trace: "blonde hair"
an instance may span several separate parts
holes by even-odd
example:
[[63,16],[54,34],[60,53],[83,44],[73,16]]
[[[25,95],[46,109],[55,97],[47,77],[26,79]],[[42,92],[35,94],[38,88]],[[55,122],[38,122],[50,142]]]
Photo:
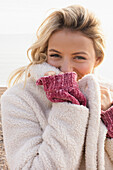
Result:
[[[27,55],[30,61],[30,63],[28,66],[19,68],[10,76],[8,86],[10,87],[12,80],[15,78],[13,85],[19,81],[22,77],[24,74],[25,76],[25,84],[27,78],[30,77],[29,68],[30,66],[34,64],[38,64],[43,62],[47,60],[46,53],[47,55],[48,41],[49,39],[52,34],[56,31],[66,28],[72,31],[81,31],[87,37],[92,39],[93,41],[96,54],[96,58],[97,56],[99,58],[99,62],[98,65],[101,63],[104,57],[104,47],[105,49],[104,37],[102,33],[100,22],[93,13],[92,13],[83,7],[82,6],[74,5],[72,6],[71,6],[57,10],[51,13],[43,22],[40,26],[37,31],[37,40],[27,51]],[[29,53],[31,50],[31,58],[30,60]]]

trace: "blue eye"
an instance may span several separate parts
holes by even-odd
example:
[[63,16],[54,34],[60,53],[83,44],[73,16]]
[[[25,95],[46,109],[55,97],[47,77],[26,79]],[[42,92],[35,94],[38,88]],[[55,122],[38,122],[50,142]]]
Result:
[[56,54],[51,54],[50,57],[57,57],[55,58],[62,57],[60,55]]

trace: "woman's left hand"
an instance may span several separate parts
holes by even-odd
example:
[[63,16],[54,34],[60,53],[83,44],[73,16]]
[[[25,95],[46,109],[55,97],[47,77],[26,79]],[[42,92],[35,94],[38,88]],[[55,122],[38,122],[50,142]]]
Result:
[[101,110],[105,111],[111,106],[112,102],[111,93],[110,95],[110,90],[106,88],[101,86],[100,88],[101,92]]

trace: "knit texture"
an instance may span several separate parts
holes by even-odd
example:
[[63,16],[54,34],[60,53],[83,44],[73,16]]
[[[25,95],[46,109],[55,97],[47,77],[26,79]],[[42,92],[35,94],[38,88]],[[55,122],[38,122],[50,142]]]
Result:
[[43,85],[48,99],[52,102],[70,102],[74,104],[82,105],[86,106],[86,99],[85,97],[80,90],[76,80],[77,78],[77,74],[74,72],[69,72],[67,73],[55,75],[50,76],[42,77],[36,81],[36,84],[39,85]]
[[110,108],[105,111],[102,111],[101,116],[102,121],[103,121],[106,126],[108,130],[107,137],[109,138],[113,138],[113,106],[110,107]]
[[[36,86],[36,81],[40,78],[44,76],[44,73],[51,70],[56,72],[56,68],[52,66],[47,63],[33,65],[30,73],[31,77],[27,79],[25,88],[23,89],[24,83],[20,83],[7,90],[2,96],[1,101],[2,124],[3,128],[4,141],[7,159],[9,166],[11,170],[38,170],[97,170],[113,170],[113,140],[106,138],[107,129],[100,119],[101,108],[100,95],[100,90],[97,88],[98,82],[96,83],[92,75],[87,75],[78,81],[79,87],[83,94],[86,96],[89,108],[82,105],[72,104],[67,102],[55,103],[51,102],[47,99],[46,94],[42,86]],[[99,134],[97,133],[98,129],[97,126],[99,126]]]

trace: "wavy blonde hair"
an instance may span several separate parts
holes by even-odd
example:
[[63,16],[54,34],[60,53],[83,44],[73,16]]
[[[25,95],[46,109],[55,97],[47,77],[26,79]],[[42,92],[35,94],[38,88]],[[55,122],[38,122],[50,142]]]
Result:
[[[87,37],[92,39],[93,41],[96,54],[96,58],[97,56],[99,59],[98,65],[101,63],[104,57],[104,47],[105,49],[104,37],[101,28],[100,22],[93,13],[84,8],[84,7],[76,5],[72,5],[74,6],[69,6],[65,8],[59,9],[61,10],[56,10],[49,15],[43,22],[39,27],[36,34],[37,36],[37,40],[27,51],[27,55],[30,61],[30,63],[28,66],[19,68],[12,73],[9,78],[8,87],[10,87],[12,80],[15,78],[13,85],[16,84],[25,74],[25,81],[24,86],[26,83],[26,81],[29,76],[30,78],[29,67],[34,64],[38,64],[43,62],[47,60],[47,56],[48,41],[51,35],[56,31],[66,28],[72,31],[80,31]],[[31,55],[31,60],[28,53],[31,52],[30,57]]]

